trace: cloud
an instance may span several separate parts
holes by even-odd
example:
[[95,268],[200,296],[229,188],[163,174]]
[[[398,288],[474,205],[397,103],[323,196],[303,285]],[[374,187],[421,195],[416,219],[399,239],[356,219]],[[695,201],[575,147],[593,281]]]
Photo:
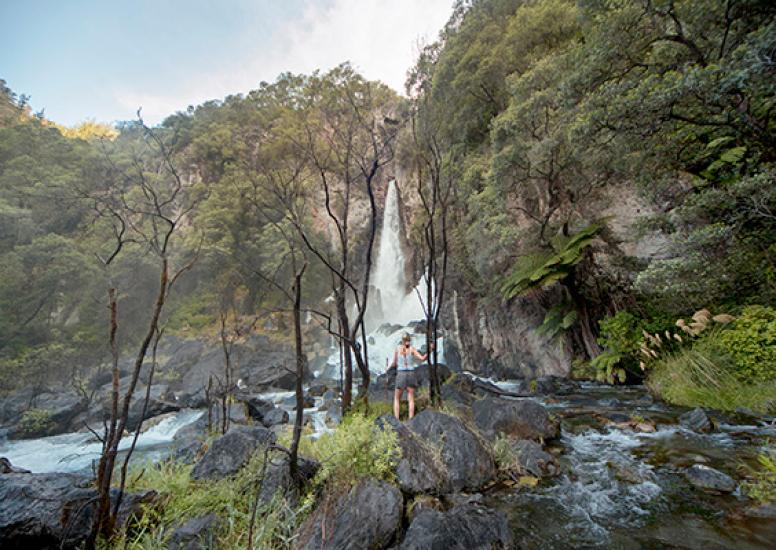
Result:
[[[278,27],[269,40],[259,40],[257,45],[224,60],[220,69],[194,74],[171,90],[161,93],[130,89],[114,92],[115,100],[132,116],[138,106],[142,106],[144,117],[153,124],[174,112],[210,99],[219,99],[233,93],[243,93],[256,88],[261,81],[273,81],[281,72],[308,73],[316,69],[327,70],[347,60],[367,78],[380,80],[402,93],[407,71],[415,62],[421,45],[434,41],[452,12],[452,0],[333,0],[326,2],[310,0],[305,5],[299,17]],[[254,22],[246,21],[242,32],[250,33]],[[256,21],[260,20],[262,14],[256,13]]]

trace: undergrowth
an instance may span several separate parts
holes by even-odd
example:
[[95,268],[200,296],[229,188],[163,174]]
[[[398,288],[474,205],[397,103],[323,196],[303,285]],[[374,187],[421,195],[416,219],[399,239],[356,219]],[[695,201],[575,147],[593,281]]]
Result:
[[776,406],[776,380],[746,383],[737,376],[736,365],[732,358],[716,347],[712,338],[707,338],[699,341],[690,348],[683,348],[670,355],[655,362],[647,381],[649,389],[659,395],[668,402],[691,407],[698,406],[730,411],[743,407],[760,412],[771,412]]
[[776,449],[772,448],[759,455],[758,460],[759,467],[751,470],[750,474],[751,480],[742,483],[742,488],[747,495],[753,499],[763,504],[776,502]]

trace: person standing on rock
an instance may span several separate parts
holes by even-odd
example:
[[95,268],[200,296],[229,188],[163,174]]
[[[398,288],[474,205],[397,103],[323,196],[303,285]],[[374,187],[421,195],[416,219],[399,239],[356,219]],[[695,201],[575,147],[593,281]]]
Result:
[[395,350],[393,359],[392,366],[397,368],[394,398],[394,414],[397,419],[400,419],[400,406],[402,393],[406,388],[409,411],[409,418],[413,418],[415,409],[414,392],[418,385],[413,358],[417,358],[421,362],[426,360],[428,353],[422,356],[411,344],[411,336],[406,332],[402,337],[402,344]]

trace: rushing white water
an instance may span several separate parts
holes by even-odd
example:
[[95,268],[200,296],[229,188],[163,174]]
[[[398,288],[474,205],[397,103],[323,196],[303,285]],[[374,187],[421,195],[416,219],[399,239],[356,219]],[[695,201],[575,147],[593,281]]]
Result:
[[[375,264],[373,268],[372,289],[367,310],[367,331],[373,333],[381,324],[404,325],[412,321],[424,318],[424,311],[415,289],[408,292],[405,272],[406,260],[401,244],[402,240],[402,226],[399,208],[398,189],[395,180],[388,183],[380,240],[380,244]],[[425,298],[425,286],[422,280],[418,288]]]
[[[9,459],[13,465],[30,470],[35,473],[52,472],[76,472],[90,470],[93,461],[99,458],[102,444],[90,433],[79,432],[26,440],[13,440],[0,443],[0,455]],[[133,460],[141,457],[152,460],[160,457],[169,446],[178,430],[195,421],[202,415],[204,411],[184,410],[166,418],[140,435],[137,442]],[[120,452],[128,449],[132,440],[131,436],[122,439],[119,446]]]

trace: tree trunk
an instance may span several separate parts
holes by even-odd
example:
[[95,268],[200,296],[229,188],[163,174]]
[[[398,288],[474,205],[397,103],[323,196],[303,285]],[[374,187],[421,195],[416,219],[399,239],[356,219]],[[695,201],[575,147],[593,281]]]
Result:
[[292,442],[289,459],[289,471],[291,479],[296,483],[298,479],[297,470],[298,449],[302,431],[304,402],[303,389],[303,380],[306,362],[306,358],[303,350],[301,316],[301,295],[302,279],[306,266],[303,266],[301,270],[295,274],[293,315],[296,364],[295,395],[296,401],[296,411],[294,423]]

